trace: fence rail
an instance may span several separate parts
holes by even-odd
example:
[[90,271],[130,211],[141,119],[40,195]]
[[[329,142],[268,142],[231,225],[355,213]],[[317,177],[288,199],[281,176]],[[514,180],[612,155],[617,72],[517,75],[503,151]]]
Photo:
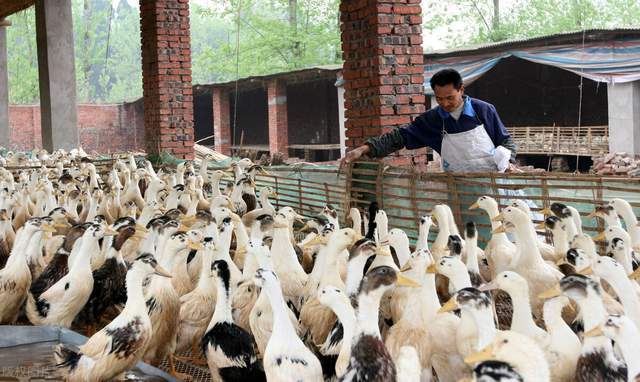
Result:
[[360,162],[340,173],[335,168],[325,169],[303,168],[293,171],[289,169],[270,169],[271,175],[259,175],[257,181],[259,186],[272,186],[280,197],[275,203],[276,207],[290,206],[309,216],[317,214],[325,204],[332,204],[338,211],[343,223],[350,208],[356,206],[365,211],[371,201],[377,201],[389,218],[389,228],[402,228],[412,240],[417,239],[418,220],[421,216],[429,213],[434,205],[444,203],[450,206],[459,227],[468,221],[474,221],[488,239],[489,219],[483,211],[467,210],[479,197],[485,195],[494,197],[502,208],[515,199],[524,200],[530,205],[535,223],[542,220],[541,210],[554,202],[561,202],[576,207],[583,218],[583,229],[589,234],[603,229],[602,221],[586,217],[596,206],[606,204],[611,198],[623,198],[629,201],[636,211],[640,213],[640,179],[633,178],[551,173],[547,174],[507,174],[489,173],[469,174],[419,173],[410,168],[381,167],[378,162]]

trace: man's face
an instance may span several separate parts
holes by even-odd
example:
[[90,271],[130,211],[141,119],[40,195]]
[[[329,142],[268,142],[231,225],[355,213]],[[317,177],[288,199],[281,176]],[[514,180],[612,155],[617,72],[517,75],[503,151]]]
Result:
[[456,90],[452,83],[444,86],[440,86],[436,85],[434,89],[435,96],[437,104],[449,113],[455,110],[463,101],[464,85],[458,90]]

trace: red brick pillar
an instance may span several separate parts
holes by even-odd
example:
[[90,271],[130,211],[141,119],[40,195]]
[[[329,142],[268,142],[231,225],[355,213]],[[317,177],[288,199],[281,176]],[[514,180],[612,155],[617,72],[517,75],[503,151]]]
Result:
[[231,127],[230,110],[229,93],[227,89],[223,88],[213,88],[213,117],[214,139],[214,147],[216,151],[226,155],[231,155],[232,136]]
[[143,83],[145,139],[147,151],[152,154],[164,151],[179,158],[194,159],[193,101],[192,90],[189,9],[188,0],[140,0]]
[[423,85],[424,75],[420,0],[342,0],[340,5],[342,46],[344,63],[343,74],[345,81],[345,107],[347,146],[351,148],[362,145],[367,137],[380,135],[391,128],[407,124],[420,114],[425,111],[425,99]]
[[288,159],[288,129],[287,106],[287,96],[286,83],[281,80],[270,80],[267,84],[267,91],[269,123],[269,149],[271,154],[278,152],[282,153]]

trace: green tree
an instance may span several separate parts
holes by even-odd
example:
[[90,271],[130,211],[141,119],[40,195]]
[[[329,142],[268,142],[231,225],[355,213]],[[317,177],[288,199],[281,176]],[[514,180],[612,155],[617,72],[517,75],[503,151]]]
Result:
[[39,90],[36,41],[35,24],[35,13],[33,7],[8,17],[13,24],[7,28],[8,64],[9,90],[9,102],[16,104],[34,104],[39,102]]

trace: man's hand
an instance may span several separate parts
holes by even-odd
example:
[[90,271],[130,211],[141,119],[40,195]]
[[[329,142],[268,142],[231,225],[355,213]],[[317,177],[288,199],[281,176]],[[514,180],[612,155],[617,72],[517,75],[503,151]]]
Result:
[[364,145],[357,148],[346,153],[345,157],[340,160],[339,168],[340,172],[344,166],[349,164],[370,152],[370,148],[368,145]]
[[505,173],[523,173],[523,171],[517,168],[514,164],[510,163],[509,164],[506,170],[505,169]]

